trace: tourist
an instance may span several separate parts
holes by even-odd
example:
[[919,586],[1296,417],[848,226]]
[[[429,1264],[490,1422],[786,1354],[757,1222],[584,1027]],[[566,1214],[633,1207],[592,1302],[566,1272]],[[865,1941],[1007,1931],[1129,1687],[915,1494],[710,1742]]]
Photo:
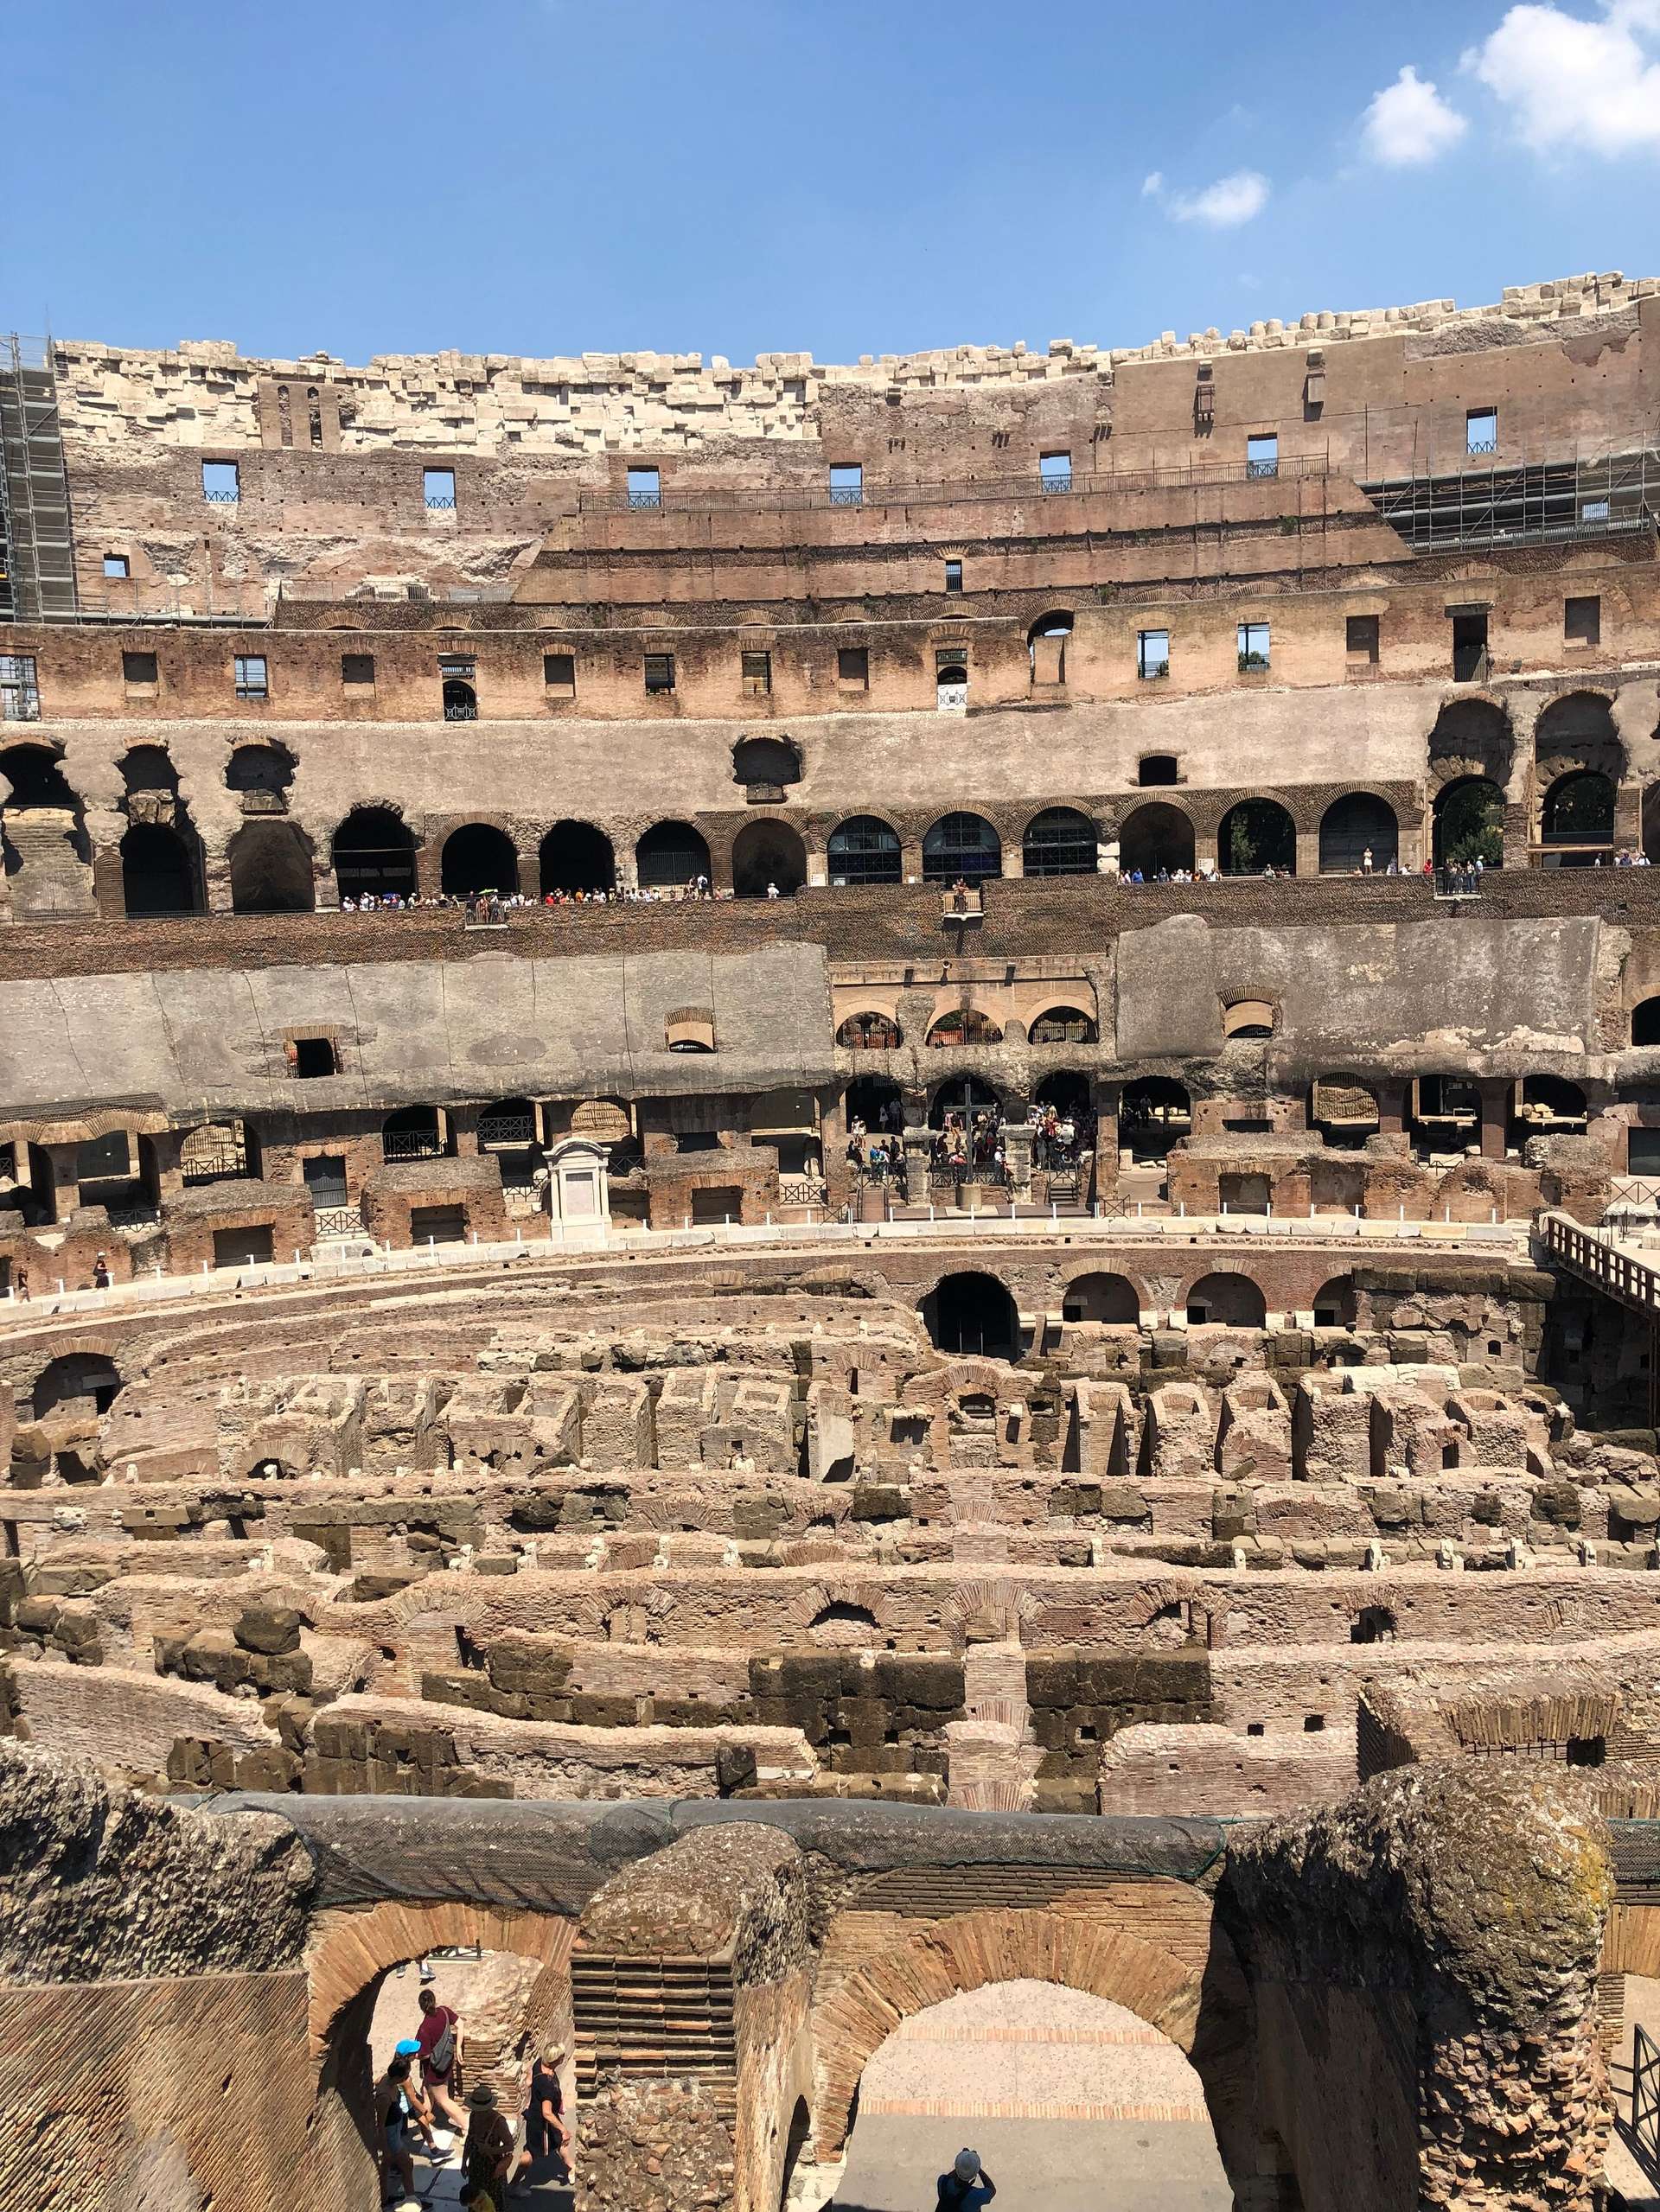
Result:
[[19,1267],[16,1272],[14,1295],[20,1302],[30,1302],[29,1279],[27,1269]]
[[559,2069],[565,2056],[565,2046],[554,2042],[539,2057],[532,2071],[526,2120],[526,2142],[533,2162],[552,2158],[559,2169],[556,2178],[566,2181],[570,2174],[568,2151],[570,2132],[563,2113],[563,2094]]
[[438,2003],[434,1989],[430,1986],[421,1987],[418,2000],[422,2018],[417,2036],[423,2087],[431,2103],[458,2129],[466,2126],[467,2116],[456,2099],[455,2089],[462,2056],[462,2023],[457,2012]]
[[409,2138],[418,2123],[414,2101],[410,2092],[411,2060],[407,2052],[395,2052],[375,2090],[375,2110],[380,2124],[386,2202],[395,2201],[390,2184],[394,2176],[401,2181],[405,2196],[415,2194],[413,2160]]
[[529,2153],[516,2150],[514,2129],[498,2107],[495,2091],[487,2083],[479,2083],[467,2098],[470,2111],[463,2156],[463,2171],[468,2179],[482,2185],[498,2207],[504,2205],[508,2191],[519,2171],[530,2164]]
[[1370,877],[1374,871],[1374,857],[1373,849],[1369,845],[1363,850],[1361,865],[1361,872]]
[[111,1275],[105,1253],[100,1251],[96,1254],[93,1273],[93,1284],[95,1290],[105,1291],[111,1287]]
[[967,2212],[989,2203],[997,2195],[995,2183],[982,2164],[978,2153],[967,2147],[959,2151],[950,2171],[937,2177],[936,2212]]

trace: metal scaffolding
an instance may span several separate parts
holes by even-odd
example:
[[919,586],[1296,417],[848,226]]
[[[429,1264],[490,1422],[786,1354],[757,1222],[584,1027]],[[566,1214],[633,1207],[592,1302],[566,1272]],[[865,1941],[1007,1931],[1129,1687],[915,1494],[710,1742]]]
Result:
[[67,483],[63,458],[59,405],[50,341],[10,335],[0,339],[0,621],[29,622],[74,616],[78,610]]
[[1470,546],[1548,542],[1654,530],[1660,508],[1660,451],[1645,443],[1618,453],[1482,467],[1361,484],[1380,514],[1414,551]]

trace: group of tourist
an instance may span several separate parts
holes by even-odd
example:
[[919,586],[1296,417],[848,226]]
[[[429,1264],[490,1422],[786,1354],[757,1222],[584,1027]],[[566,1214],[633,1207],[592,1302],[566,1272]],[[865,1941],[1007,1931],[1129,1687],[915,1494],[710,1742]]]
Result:
[[[366,892],[342,896],[339,910],[347,914],[388,914],[463,910],[469,921],[502,920],[511,912],[542,907],[611,906],[734,898],[733,890],[715,891],[707,875],[699,874],[681,884],[669,886],[553,889],[534,896],[516,891],[506,893],[484,889],[466,893]],[[764,896],[772,900],[786,896],[776,883],[768,883]]]
[[503,2212],[517,2180],[550,2162],[555,2180],[569,2182],[569,2134],[559,2072],[565,2046],[554,2041],[537,2055],[530,2078],[521,2137],[488,2081],[464,2091],[463,2024],[458,2012],[437,2000],[432,1968],[423,1960],[419,2027],[414,2036],[399,2040],[375,2091],[385,2203],[395,2204],[415,2196],[415,2145],[434,2172],[454,2153],[454,2135],[437,2123],[441,2119],[463,2133],[461,2202],[475,2212]]

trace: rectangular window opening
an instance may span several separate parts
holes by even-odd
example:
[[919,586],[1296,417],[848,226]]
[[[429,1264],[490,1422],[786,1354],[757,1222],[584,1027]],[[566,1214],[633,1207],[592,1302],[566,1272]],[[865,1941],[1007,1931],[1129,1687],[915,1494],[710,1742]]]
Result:
[[1498,439],[1497,408],[1483,408],[1468,411],[1466,414],[1466,452],[1472,455],[1484,455],[1496,453]]
[[867,647],[844,647],[838,649],[837,662],[838,682],[843,685],[863,688],[868,686],[869,673],[869,656]]
[[448,468],[426,468],[423,473],[424,502],[427,510],[436,512],[455,511],[456,504],[455,471]]
[[210,503],[227,504],[237,503],[239,498],[239,469],[235,462],[204,461],[201,465],[201,481],[204,500]]
[[156,653],[142,651],[124,651],[122,654],[122,670],[124,681],[127,685],[152,686],[158,682],[158,658]]
[[297,1079],[307,1080],[331,1076],[338,1072],[337,1056],[334,1042],[327,1037],[301,1037],[294,1040],[295,1071]]
[[672,653],[648,653],[644,656],[644,689],[648,695],[673,693],[675,687],[674,659]]
[[544,678],[546,689],[551,693],[565,696],[574,696],[576,686],[574,654],[571,653],[550,653],[544,655]]
[[234,655],[234,692],[238,698],[265,700],[268,696],[267,666],[265,655]]
[[1379,659],[1380,617],[1375,614],[1350,615],[1346,618],[1346,651],[1350,661],[1376,665]]
[[770,653],[766,651],[744,651],[741,655],[742,688],[746,696],[769,696],[771,687]]
[[856,506],[862,504],[863,492],[863,476],[862,463],[832,464],[829,469],[829,490],[831,505]]
[[1567,643],[1593,646],[1600,643],[1600,597],[1596,596],[1568,597],[1564,604],[1564,637]]
[[1168,677],[1170,663],[1170,634],[1167,628],[1140,630],[1137,634],[1137,673],[1140,679],[1147,680]]
[[1580,508],[1580,520],[1582,523],[1606,523],[1610,521],[1612,513],[1611,502],[1607,498],[1583,500]]
[[1271,628],[1269,623],[1245,622],[1238,624],[1237,634],[1238,667],[1242,673],[1268,669],[1271,664]]
[[1480,680],[1487,672],[1488,616],[1485,609],[1454,614],[1452,617],[1453,680],[1463,682]]
[[963,563],[958,559],[949,559],[945,562],[944,590],[948,593],[961,593],[963,589]]
[[357,652],[342,653],[341,660],[342,682],[348,686],[374,686],[375,680],[375,661],[373,653]]
[[1247,471],[1248,476],[1268,478],[1278,476],[1278,442],[1277,434],[1250,435],[1247,443]]
[[1057,452],[1040,455],[1040,483],[1044,493],[1069,493],[1073,488],[1073,475],[1070,452]]
[[630,508],[658,508],[661,506],[661,477],[659,469],[654,466],[629,466],[627,470],[627,492]]
[[102,573],[106,579],[126,579],[131,574],[129,556],[118,553],[105,553],[102,560]]

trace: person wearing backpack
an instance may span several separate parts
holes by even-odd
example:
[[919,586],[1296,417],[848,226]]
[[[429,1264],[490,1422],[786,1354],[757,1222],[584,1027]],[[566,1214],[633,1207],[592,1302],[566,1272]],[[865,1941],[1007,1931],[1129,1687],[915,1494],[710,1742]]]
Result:
[[979,2212],[979,2209],[990,2203],[997,2193],[994,2182],[983,2167],[977,2151],[966,2148],[959,2151],[950,2171],[937,2177],[936,2212]]
[[457,2130],[465,2128],[468,2117],[457,2100],[462,2048],[461,2019],[454,2011],[439,2004],[433,1988],[425,1986],[419,1992],[418,2003],[422,2017],[418,2036],[424,2086],[430,2101]]

